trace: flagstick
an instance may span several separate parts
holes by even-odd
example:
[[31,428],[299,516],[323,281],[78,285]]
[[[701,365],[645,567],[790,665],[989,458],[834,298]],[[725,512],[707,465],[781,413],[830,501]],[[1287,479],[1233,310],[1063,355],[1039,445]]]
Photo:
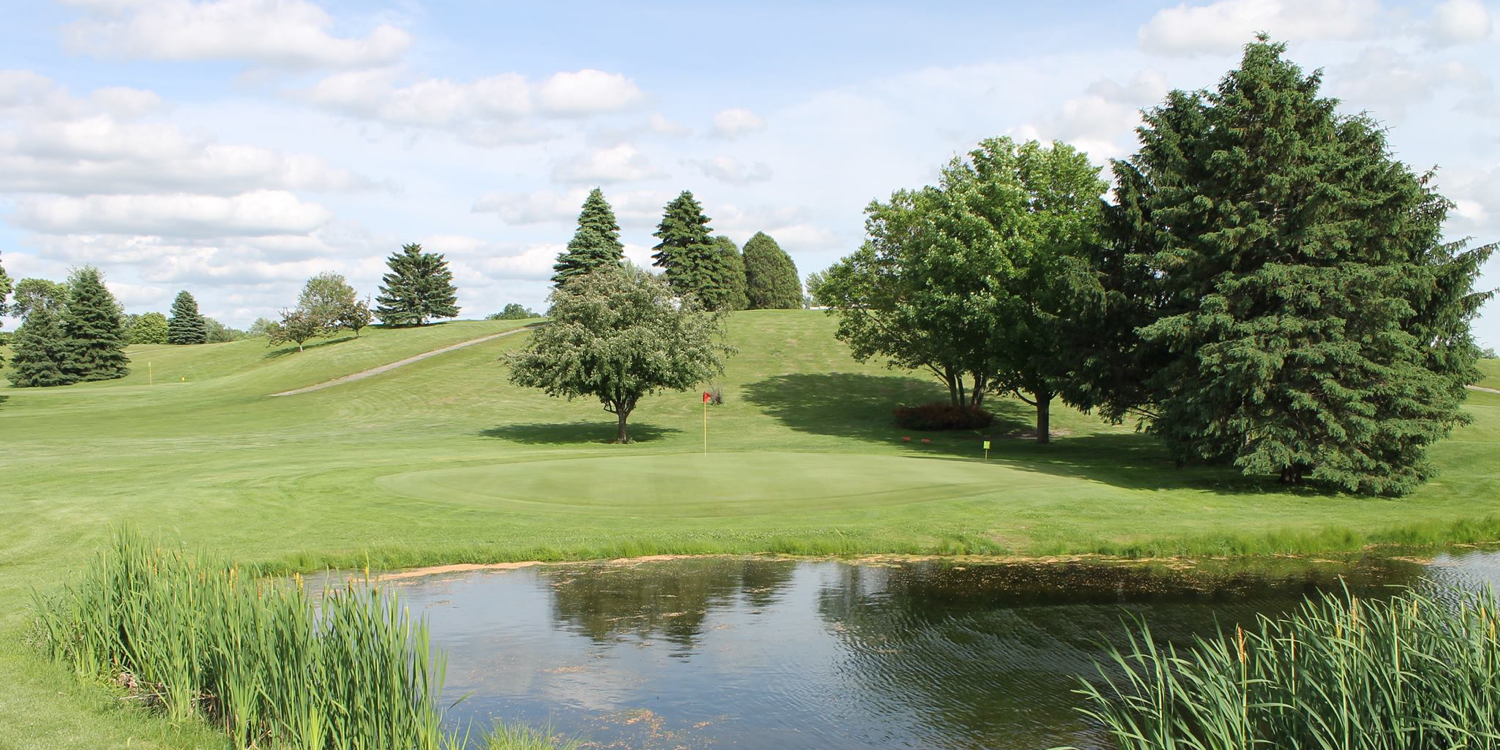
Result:
[[708,452],[707,431],[707,412],[708,400],[704,398],[703,405],[703,451],[706,456]]

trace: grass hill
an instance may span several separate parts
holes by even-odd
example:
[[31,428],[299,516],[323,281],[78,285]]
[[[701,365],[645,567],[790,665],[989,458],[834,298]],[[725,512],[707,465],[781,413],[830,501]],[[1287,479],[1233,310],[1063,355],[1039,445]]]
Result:
[[983,462],[978,435],[904,435],[889,422],[893,406],[940,398],[936,381],[852,362],[822,312],[758,311],[733,315],[730,336],[739,350],[721,384],[727,401],[709,410],[709,456],[702,455],[702,406],[696,393],[659,395],[642,403],[632,419],[636,445],[612,446],[613,418],[592,401],[564,402],[508,385],[497,357],[524,341],[524,332],[436,356],[372,377],[294,396],[270,396],[518,326],[526,321],[457,322],[413,330],[371,330],[359,339],[323,342],[304,351],[266,349],[263,340],[188,347],[131,347],[133,373],[125,380],[48,389],[0,390],[0,747],[219,747],[218,740],[118,711],[107,696],[71,688],[71,678],[39,664],[22,645],[29,592],[54,586],[121,522],[282,570],[370,564],[379,566],[707,552],[1047,554],[1101,552],[1143,555],[1352,551],[1369,542],[1424,544],[1500,537],[1493,501],[1499,488],[1500,395],[1474,393],[1468,406],[1476,421],[1433,451],[1442,474],[1409,499],[1385,500],[1290,491],[1222,469],[1175,468],[1152,438],[1061,408],[1053,415],[1058,437],[1050,447],[1008,436],[1031,426],[1025,405],[1000,398],[991,461]]

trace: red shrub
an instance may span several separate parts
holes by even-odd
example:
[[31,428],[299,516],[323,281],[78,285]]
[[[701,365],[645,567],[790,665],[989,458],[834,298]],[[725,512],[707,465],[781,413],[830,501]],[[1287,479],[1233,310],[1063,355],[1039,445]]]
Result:
[[935,402],[914,406],[899,406],[894,411],[895,421],[897,426],[907,429],[927,431],[981,429],[989,426],[994,420],[993,414],[980,408],[954,406],[946,402]]

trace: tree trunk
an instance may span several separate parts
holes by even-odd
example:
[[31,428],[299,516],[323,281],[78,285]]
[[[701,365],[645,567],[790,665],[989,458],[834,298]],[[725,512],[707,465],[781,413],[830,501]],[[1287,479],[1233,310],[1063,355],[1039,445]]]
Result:
[[630,442],[627,422],[629,411],[622,408],[617,407],[616,412],[618,421],[617,434],[615,442],[619,444],[625,444]]
[[966,396],[965,386],[963,380],[962,375],[960,375],[957,381],[958,383],[958,407],[966,407],[968,404]]
[[950,393],[950,401],[952,406],[956,407],[961,406],[957,381],[951,370],[945,370],[944,374]]
[[1037,443],[1046,444],[1050,442],[1050,402],[1053,397],[1051,393],[1043,391],[1035,393],[1037,416]]
[[303,342],[298,342],[299,352],[305,351],[304,350],[303,346]]

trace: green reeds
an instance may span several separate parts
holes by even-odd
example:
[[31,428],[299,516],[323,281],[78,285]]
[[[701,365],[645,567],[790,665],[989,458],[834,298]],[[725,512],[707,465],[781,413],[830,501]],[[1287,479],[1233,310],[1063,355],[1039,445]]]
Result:
[[237,747],[360,750],[435,750],[465,745],[465,738],[443,733],[438,699],[445,661],[431,649],[426,625],[367,580],[346,582],[314,604],[298,578],[276,583],[198,553],[183,552],[123,529],[71,585],[54,597],[37,597],[39,639],[48,653],[86,677],[110,679],[127,688],[130,695],[178,722],[201,717],[223,728]]
[[1144,623],[1131,631],[1125,650],[1113,649],[1110,668],[1101,665],[1101,684],[1085,683],[1086,714],[1100,722],[1122,750],[1246,750],[1264,748],[1363,750],[1469,749],[1500,748],[1500,644],[1496,641],[1497,603],[1493,592],[1455,591],[1441,599],[1410,590],[1389,600],[1367,601],[1348,594],[1308,602],[1295,614],[1274,620],[1261,617],[1257,627],[1198,641],[1185,651],[1156,645]]

